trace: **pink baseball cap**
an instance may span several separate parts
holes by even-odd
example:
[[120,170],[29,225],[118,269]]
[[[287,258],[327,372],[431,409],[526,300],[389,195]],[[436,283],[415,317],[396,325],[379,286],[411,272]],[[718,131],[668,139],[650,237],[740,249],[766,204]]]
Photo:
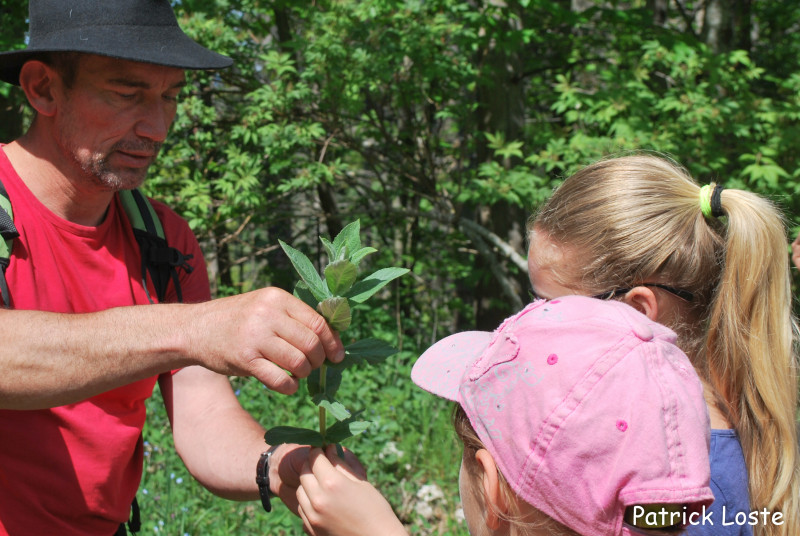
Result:
[[503,475],[520,498],[559,522],[585,536],[631,535],[638,532],[625,521],[626,508],[640,506],[637,527],[643,527],[647,506],[670,505],[669,524],[683,524],[714,499],[709,485],[709,420],[700,381],[686,355],[675,344],[676,334],[623,303],[578,296],[569,296],[550,301],[538,300],[504,322],[494,333],[473,331],[452,335],[434,344],[419,358],[412,371],[412,381],[427,391],[460,404]]

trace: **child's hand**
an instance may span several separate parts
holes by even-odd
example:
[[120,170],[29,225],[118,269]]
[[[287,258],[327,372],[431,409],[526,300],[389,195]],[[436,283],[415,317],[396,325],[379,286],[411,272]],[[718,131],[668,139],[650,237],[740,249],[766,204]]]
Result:
[[337,456],[335,448],[329,447],[327,455],[320,449],[313,449],[300,475],[300,485],[297,490],[298,512],[303,522],[306,533],[315,536],[373,536],[377,534],[384,536],[407,536],[405,529],[384,497],[368,482],[355,474],[354,470],[344,461]]
[[[312,451],[310,447],[292,444],[285,444],[276,449],[270,464],[270,481],[273,493],[281,499],[290,510],[298,516],[297,489],[301,485],[300,478],[303,471],[308,470],[309,456]],[[348,449],[344,449],[346,462],[342,461],[359,480],[366,480],[366,470],[354,454]]]

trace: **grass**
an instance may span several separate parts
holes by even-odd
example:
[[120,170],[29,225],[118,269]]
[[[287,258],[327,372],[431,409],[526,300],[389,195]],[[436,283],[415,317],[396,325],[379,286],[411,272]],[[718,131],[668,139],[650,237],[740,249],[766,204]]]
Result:
[[[412,535],[461,535],[467,533],[466,526],[459,514],[458,475],[460,448],[452,431],[450,404],[419,389],[410,381],[410,368],[416,356],[403,352],[389,359],[385,365],[347,370],[338,397],[350,410],[365,409],[365,416],[376,423],[368,431],[346,443],[367,468],[371,482],[382,491]],[[286,536],[303,534],[301,522],[276,499],[271,514],[264,513],[259,502],[233,502],[215,497],[193,480],[174,451],[169,426],[158,389],[148,403],[148,419],[145,429],[145,461],[143,477],[137,497],[141,508],[143,526],[140,534],[161,534],[173,536],[260,535]],[[269,391],[254,379],[233,378],[232,383],[243,406],[266,427],[280,425],[315,426],[317,415],[315,406],[302,394],[287,397]]]

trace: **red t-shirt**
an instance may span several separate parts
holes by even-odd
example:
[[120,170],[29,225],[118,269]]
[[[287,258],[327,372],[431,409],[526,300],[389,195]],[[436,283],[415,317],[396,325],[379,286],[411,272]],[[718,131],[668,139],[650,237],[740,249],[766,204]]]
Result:
[[[50,409],[25,411],[0,410],[0,535],[110,535],[129,517],[130,506],[141,479],[143,452],[139,438],[145,419],[145,400],[151,395],[157,378],[152,377],[96,396],[82,402]],[[141,281],[140,253],[127,218],[116,196],[103,222],[95,227],[81,226],[59,218],[38,201],[20,179],[0,147],[0,179],[7,189],[20,237],[15,241],[11,262],[6,274],[13,309],[76,313],[93,312],[119,306],[149,303]],[[163,204],[152,201],[170,245],[194,257],[190,262],[195,268],[190,275],[179,269],[184,302],[209,300],[209,284],[201,249],[185,221]],[[176,301],[172,284],[167,301]],[[157,296],[149,280],[150,296]],[[2,337],[13,337],[14,333],[4,333]]]

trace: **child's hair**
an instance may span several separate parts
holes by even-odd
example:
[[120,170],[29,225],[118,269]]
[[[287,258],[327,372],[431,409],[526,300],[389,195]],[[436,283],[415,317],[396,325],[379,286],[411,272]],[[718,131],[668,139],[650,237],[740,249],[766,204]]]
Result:
[[720,197],[724,219],[705,217],[700,208],[700,188],[683,168],[670,160],[650,155],[635,155],[602,160],[569,176],[531,220],[529,226],[573,253],[564,275],[590,295],[644,283],[660,283],[693,294],[691,303],[674,299],[683,309],[683,322],[671,326],[679,335],[679,345],[686,351],[702,378],[713,388],[719,407],[739,434],[748,470],[752,510],[782,511],[786,519],[784,525],[755,525],[755,536],[788,535],[800,522],[800,475],[796,413],[798,406],[797,364],[793,344],[796,330],[791,311],[791,285],[784,220],[771,202],[751,192],[725,188]]
[[[522,536],[545,533],[551,536],[581,536],[581,535],[542,513],[535,521],[523,519],[522,513],[517,507],[516,495],[509,485],[502,473],[498,472],[498,476],[503,502],[510,507],[507,513],[497,512],[499,517],[513,526],[516,530],[515,534]],[[452,418],[456,434],[463,445],[464,452],[463,459],[463,465],[468,477],[464,484],[470,492],[479,496],[483,496],[483,492],[478,485],[480,481],[479,467],[475,455],[478,450],[485,448],[471,424],[468,417],[460,404],[454,403]]]

